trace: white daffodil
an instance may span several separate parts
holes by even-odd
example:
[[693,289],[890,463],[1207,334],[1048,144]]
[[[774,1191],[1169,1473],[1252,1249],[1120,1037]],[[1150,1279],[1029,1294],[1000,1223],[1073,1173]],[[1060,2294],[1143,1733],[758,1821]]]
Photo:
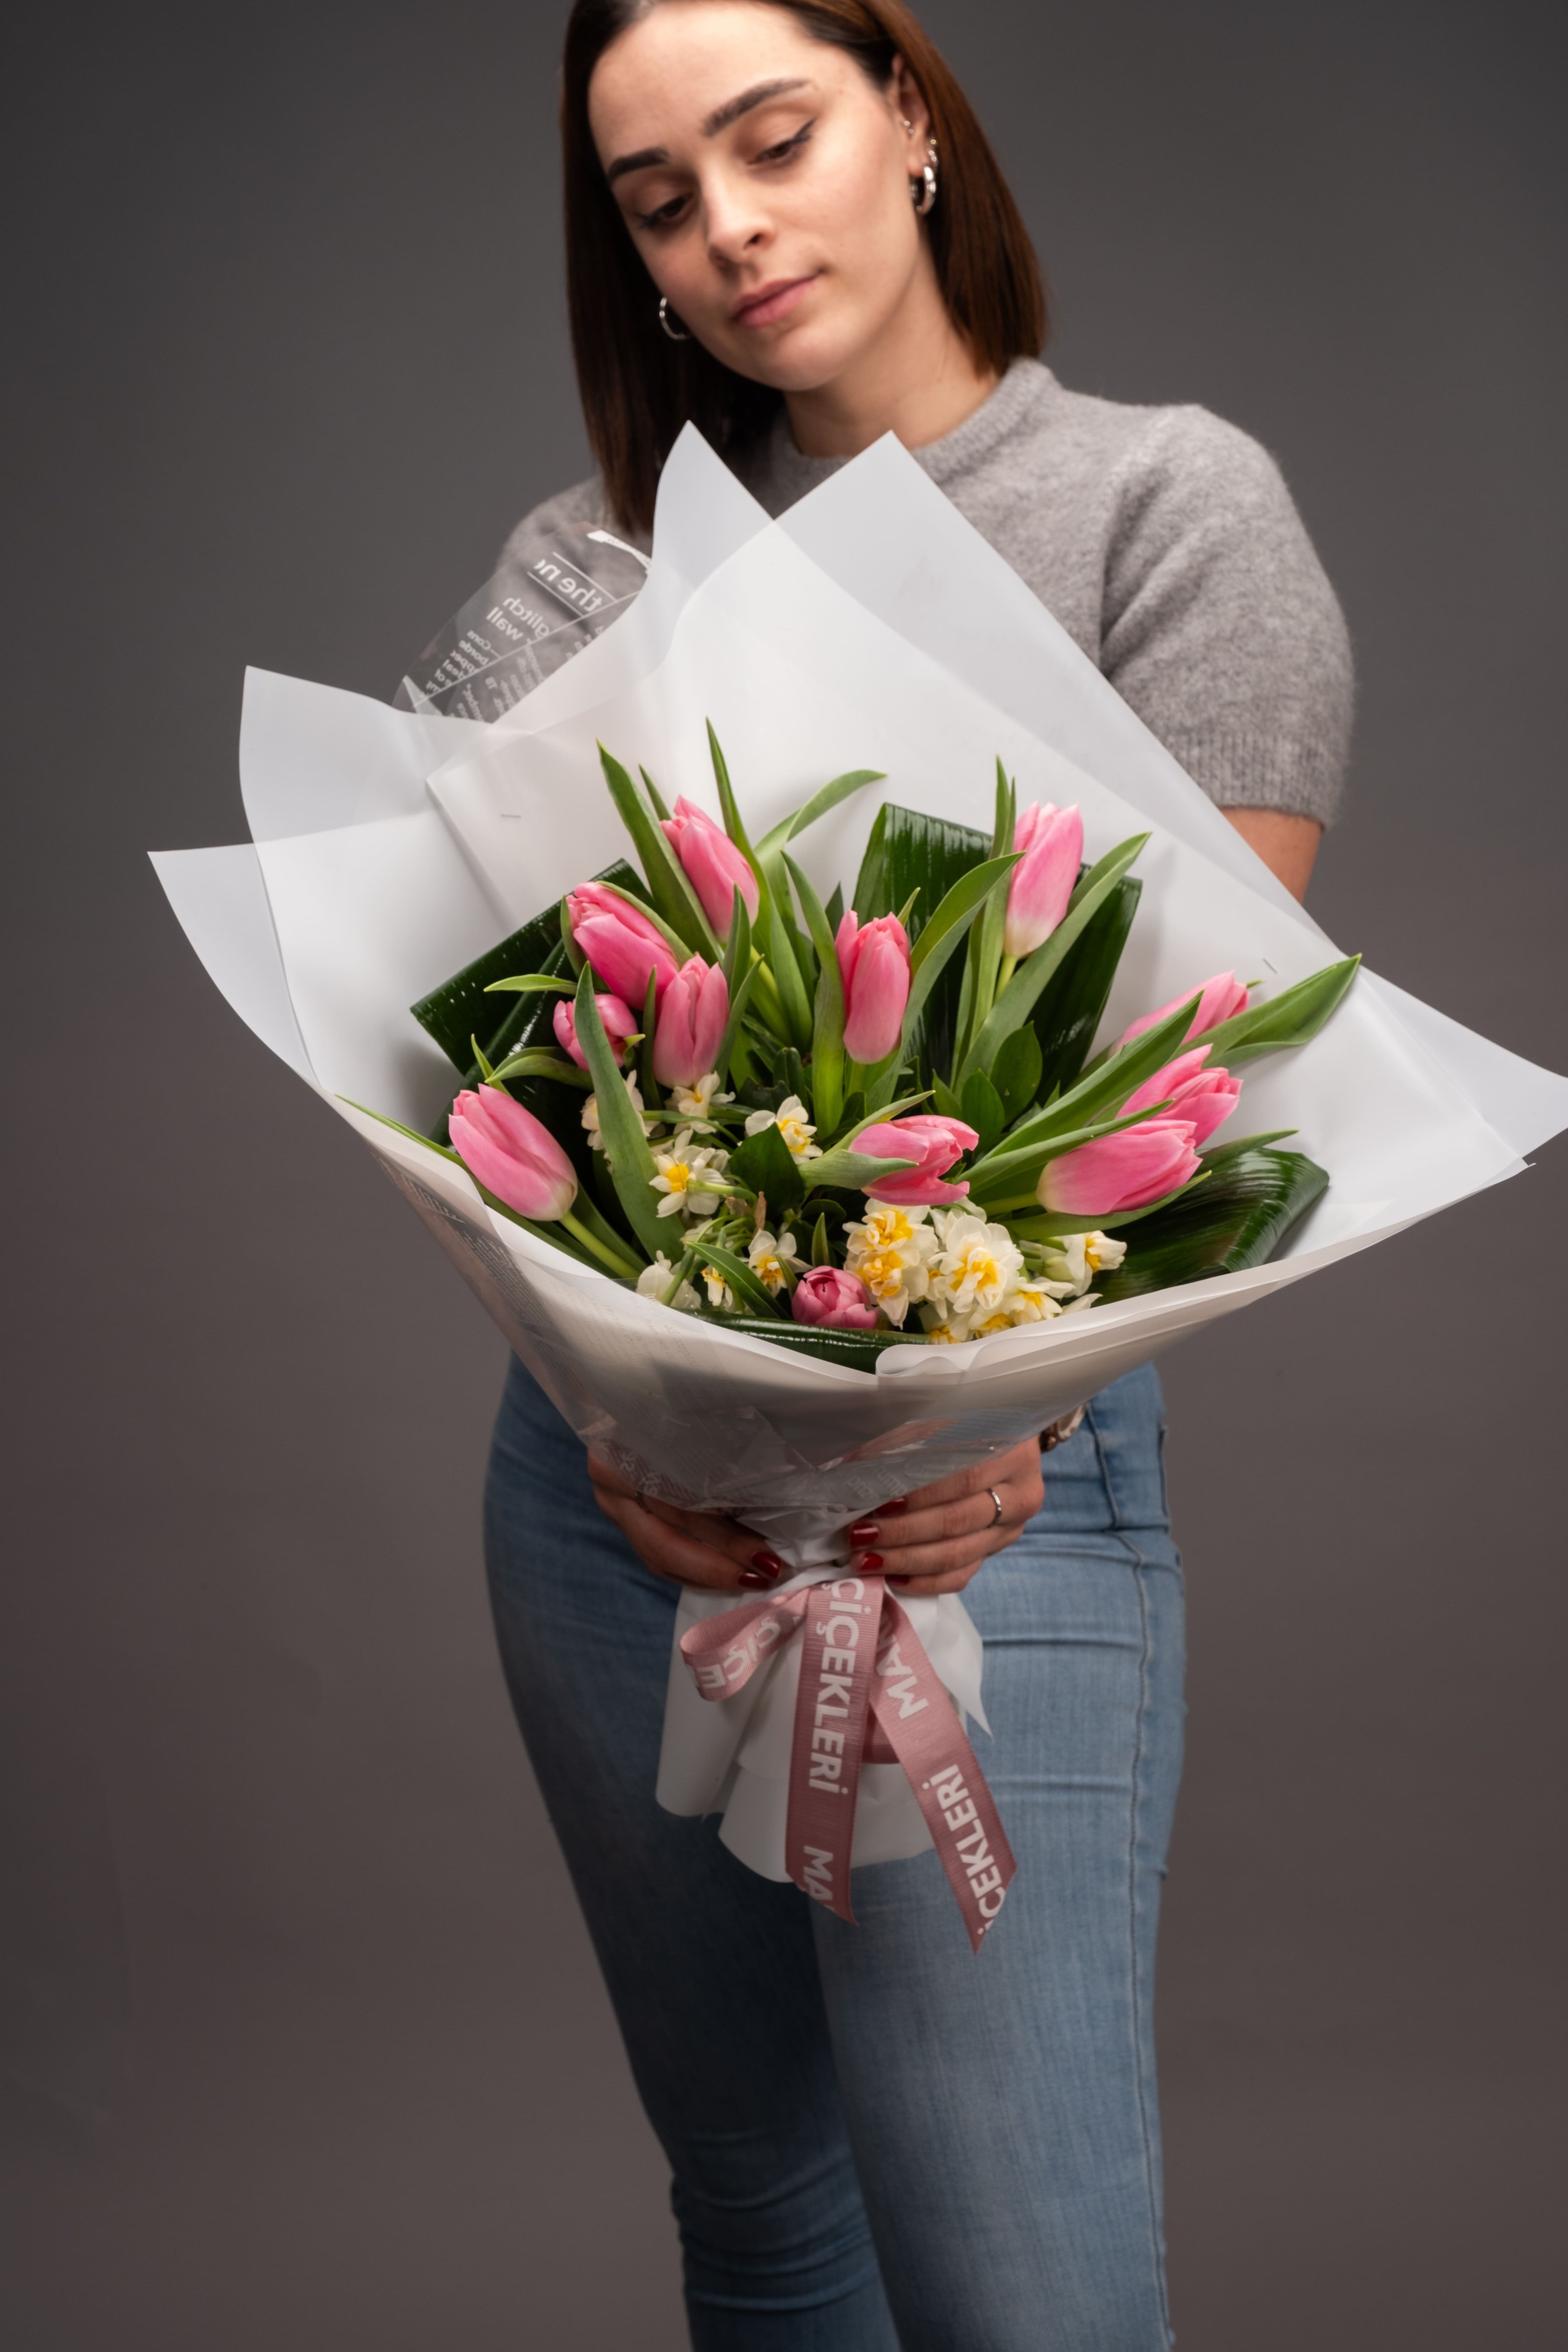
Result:
[[724,1151],[692,1145],[690,1129],[683,1128],[676,1133],[668,1150],[655,1150],[654,1156],[657,1173],[651,1181],[652,1188],[663,1194],[656,1213],[661,1217],[679,1214],[704,1217],[713,1214],[721,1204],[728,1156]]
[[1065,1312],[1055,1286],[1047,1282],[1033,1280],[1026,1275],[1016,1285],[1005,1301],[1003,1311],[1008,1325],[1014,1326],[1051,1320]]
[[1127,1244],[1099,1231],[1061,1237],[1041,1253],[1041,1264],[1046,1276],[1061,1286],[1058,1295],[1065,1297],[1086,1293],[1097,1274],[1119,1267],[1126,1257]]
[[[677,1265],[658,1252],[653,1264],[639,1276],[637,1285],[637,1295],[664,1301],[677,1273]],[[698,1293],[689,1281],[682,1281],[673,1298],[666,1302],[682,1312],[695,1311],[700,1303]]]
[[804,1104],[797,1096],[790,1096],[775,1112],[761,1110],[749,1114],[744,1124],[747,1137],[763,1132],[769,1127],[777,1126],[794,1159],[797,1161],[807,1160],[822,1156],[821,1149],[814,1141],[816,1128],[808,1121]]
[[941,1321],[968,1323],[997,1312],[1024,1273],[1022,1254],[1005,1226],[980,1220],[955,1217],[950,1213],[944,1223],[942,1248],[928,1268],[929,1305]]
[[712,1105],[727,1105],[735,1100],[732,1093],[720,1093],[721,1078],[719,1072],[710,1072],[698,1080],[695,1087],[678,1086],[672,1090],[675,1108],[683,1119],[704,1122]]
[[906,1208],[869,1202],[863,1221],[846,1226],[846,1269],[862,1281],[891,1324],[901,1328],[911,1304],[926,1299],[930,1286],[929,1265],[940,1244],[924,1206]]
[[707,1287],[710,1307],[717,1311],[731,1313],[737,1312],[737,1303],[733,1294],[721,1274],[710,1265],[703,1265],[700,1270],[701,1279]]
[[[582,1124],[588,1136],[591,1150],[600,1151],[605,1148],[600,1124],[599,1112],[595,1094],[591,1094],[586,1097],[581,1115]],[[640,1116],[646,1108],[634,1076],[628,1072],[622,1077],[634,1108]]]
[[747,1246],[747,1260],[753,1272],[772,1294],[776,1295],[787,1286],[786,1269],[793,1273],[803,1265],[793,1233],[785,1231],[776,1239],[765,1228],[753,1234]]

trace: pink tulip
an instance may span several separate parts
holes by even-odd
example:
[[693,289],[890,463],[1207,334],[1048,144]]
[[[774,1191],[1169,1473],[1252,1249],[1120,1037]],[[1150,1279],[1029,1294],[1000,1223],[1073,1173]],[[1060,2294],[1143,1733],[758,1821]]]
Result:
[[643,1008],[650,978],[654,981],[658,1002],[678,968],[676,956],[655,924],[632,905],[601,885],[588,882],[569,894],[567,904],[576,946],[608,988],[626,1004]]
[[572,1162],[542,1122],[502,1090],[486,1085],[477,1091],[459,1092],[448,1118],[451,1144],[472,1174],[493,1194],[521,1214],[537,1222],[557,1221],[569,1211],[578,1188]]
[[856,1329],[871,1329],[878,1320],[878,1309],[864,1283],[858,1277],[831,1266],[818,1266],[803,1275],[795,1286],[792,1305],[793,1318],[803,1324]]
[[758,914],[759,894],[756,878],[746,858],[723,830],[703,811],[684,797],[679,797],[671,818],[663,821],[663,828],[716,936],[727,940],[733,912],[733,893],[738,887],[753,923]]
[[846,1002],[845,1051],[852,1060],[868,1066],[884,1059],[899,1044],[910,983],[910,946],[901,922],[892,915],[877,918],[861,926],[852,909],[840,921],[836,942]]
[[882,1178],[866,1188],[870,1198],[896,1206],[948,1205],[968,1195],[968,1181],[948,1184],[941,1180],[964,1153],[978,1145],[978,1133],[962,1121],[936,1115],[919,1115],[880,1123],[861,1132],[854,1141],[856,1152],[873,1159],[914,1158],[917,1163],[906,1171]]
[[[1202,984],[1200,1003],[1185,1036],[1189,1042],[1247,1009],[1247,989],[1237,982],[1233,971],[1215,975]],[[1167,1004],[1131,1024],[1118,1043],[1127,1044],[1171,1014],[1200,991],[1190,989],[1173,998]]]
[[1242,1084],[1222,1067],[1204,1068],[1210,1049],[1205,1045],[1179,1056],[1128,1097],[1121,1108],[1123,1116],[1163,1103],[1170,1105],[1170,1116],[1189,1120],[1194,1128],[1194,1144],[1199,1150],[1236,1108]]
[[1100,1217],[1148,1206],[1191,1180],[1199,1168],[1193,1121],[1172,1117],[1145,1121],[1142,1125],[1090,1141],[1046,1163],[1037,1190],[1042,1207],[1066,1215]]
[[1049,803],[1030,804],[1017,818],[1013,846],[1023,857],[1011,875],[1004,938],[1004,954],[1014,961],[1026,956],[1044,942],[1062,920],[1078,879],[1083,851],[1083,824],[1078,805],[1061,809]]
[[[595,1000],[612,1050],[618,1064],[623,1060],[629,1038],[637,1034],[637,1019],[619,996],[608,993],[597,993]],[[577,1041],[575,1004],[570,1000],[563,999],[557,1001],[552,1014],[553,1032],[560,1046],[581,1070],[587,1067],[586,1055]]]
[[663,1087],[691,1087],[714,1069],[729,1016],[729,994],[723,971],[694,955],[681,967],[663,994],[655,1034],[653,1061],[655,1076]]

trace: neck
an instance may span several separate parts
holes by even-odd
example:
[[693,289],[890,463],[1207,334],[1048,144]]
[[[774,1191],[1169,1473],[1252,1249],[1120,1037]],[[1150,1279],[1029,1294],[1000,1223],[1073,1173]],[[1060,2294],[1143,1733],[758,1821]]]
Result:
[[978,368],[967,345],[953,326],[932,278],[928,300],[910,303],[885,328],[869,352],[828,384],[784,395],[793,436],[803,456],[855,457],[890,430],[907,448],[922,447],[949,435],[981,405],[999,381],[994,373]]

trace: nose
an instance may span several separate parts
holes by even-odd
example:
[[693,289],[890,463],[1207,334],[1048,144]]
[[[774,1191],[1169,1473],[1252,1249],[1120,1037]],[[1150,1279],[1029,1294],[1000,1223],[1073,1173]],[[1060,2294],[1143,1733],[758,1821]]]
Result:
[[728,174],[716,174],[703,191],[708,250],[711,258],[721,267],[735,267],[745,257],[754,257],[771,239],[772,230],[756,192],[743,180],[731,180]]

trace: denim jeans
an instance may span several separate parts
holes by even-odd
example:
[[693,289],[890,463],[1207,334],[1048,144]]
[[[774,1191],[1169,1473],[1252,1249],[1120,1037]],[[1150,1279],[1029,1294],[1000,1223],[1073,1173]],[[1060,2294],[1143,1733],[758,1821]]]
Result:
[[974,1738],[1019,1865],[1002,1919],[975,1958],[935,1853],[855,1873],[855,1927],[741,1865],[719,1843],[714,1822],[665,1814],[653,1797],[677,1589],[646,1571],[593,1501],[582,1445],[520,1365],[514,1365],[499,1416],[487,1496],[487,1552],[500,1650],[514,1708],[590,1928],[646,2109],[669,2158],[695,2352],[1157,2352],[1168,2345],[1152,2028],[1154,1935],[1182,1747],[1183,1593],[1163,1496],[1160,1389],[1152,1368],[1126,1377],[1095,1399],[1078,1434],[1047,1458],[1047,1504],[1018,1541],[983,1568],[964,1597],[985,1642],[984,1699],[994,1736]]

